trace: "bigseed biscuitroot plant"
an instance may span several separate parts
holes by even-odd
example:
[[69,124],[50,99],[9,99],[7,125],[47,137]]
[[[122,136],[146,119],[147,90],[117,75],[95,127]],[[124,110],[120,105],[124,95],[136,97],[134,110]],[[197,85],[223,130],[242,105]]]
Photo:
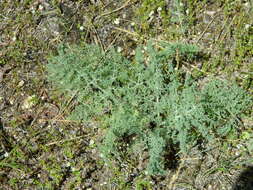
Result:
[[251,104],[251,100],[245,91],[236,85],[222,80],[210,79],[208,83],[200,86],[190,75],[186,74],[177,67],[178,61],[184,60],[189,62],[197,56],[199,51],[197,46],[179,43],[169,44],[160,44],[157,50],[150,42],[145,51],[140,47],[136,49],[135,59],[131,62],[112,49],[104,53],[97,45],[70,46],[61,44],[57,56],[52,56],[47,67],[48,78],[59,90],[67,95],[76,94],[78,105],[70,116],[71,119],[77,120],[87,123],[99,122],[99,126],[107,128],[100,150],[107,160],[113,159],[120,156],[120,146],[127,142],[126,152],[134,151],[136,144],[142,144],[149,154],[149,161],[147,167],[148,172],[153,175],[158,174],[165,174],[165,161],[164,156],[168,147],[175,146],[181,153],[186,153],[199,142],[209,142],[218,138],[225,138],[232,133],[236,133],[241,123],[240,119],[245,111]]

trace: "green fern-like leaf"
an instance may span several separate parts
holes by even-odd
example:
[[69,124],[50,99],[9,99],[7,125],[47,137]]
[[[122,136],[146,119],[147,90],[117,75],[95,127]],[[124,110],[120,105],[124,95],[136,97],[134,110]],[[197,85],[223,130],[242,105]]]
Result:
[[102,153],[108,158],[112,159],[115,157],[120,156],[118,146],[128,138],[130,149],[134,147],[135,142],[143,142],[149,153],[149,162],[147,168],[150,174],[165,174],[165,169],[163,156],[167,145],[179,146],[179,150],[183,153],[187,153],[198,141],[207,142],[219,137],[225,138],[231,131],[236,131],[240,125],[240,119],[245,111],[252,103],[251,99],[247,93],[236,85],[221,80],[213,79],[202,88],[188,75],[182,80],[181,70],[176,70],[173,61],[178,56],[189,61],[195,58],[199,51],[197,47],[193,45],[177,43],[171,44],[160,44],[160,50],[155,49],[150,41],[144,54],[141,47],[137,48],[134,64],[129,61],[112,49],[105,53],[98,47],[94,45],[74,46],[60,46],[58,55],[50,58],[50,63],[47,67],[49,80],[62,92],[70,95],[75,94],[79,104],[72,113],[70,118],[89,123],[95,119],[101,121],[107,130],[101,148]]

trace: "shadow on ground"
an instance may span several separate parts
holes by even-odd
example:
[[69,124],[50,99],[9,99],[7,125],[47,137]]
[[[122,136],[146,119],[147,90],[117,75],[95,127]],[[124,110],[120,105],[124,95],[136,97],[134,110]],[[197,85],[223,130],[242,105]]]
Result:
[[244,170],[239,176],[236,180],[236,181],[232,190],[253,190],[253,166],[250,166]]

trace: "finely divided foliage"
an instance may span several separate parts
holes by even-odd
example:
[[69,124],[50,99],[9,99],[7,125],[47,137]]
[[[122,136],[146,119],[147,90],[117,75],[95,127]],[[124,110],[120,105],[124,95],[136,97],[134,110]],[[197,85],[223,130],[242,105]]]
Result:
[[214,79],[200,88],[197,82],[193,80],[189,74],[185,74],[181,71],[175,68],[176,56],[189,61],[197,55],[199,50],[196,46],[185,44],[160,44],[158,51],[149,42],[146,52],[142,53],[142,47],[137,48],[135,59],[131,62],[123,57],[112,49],[104,53],[100,48],[94,45],[74,46],[60,46],[58,55],[50,58],[50,63],[47,67],[48,71],[48,77],[61,91],[70,95],[76,94],[79,104],[70,116],[71,119],[79,120],[85,123],[91,123],[95,120],[100,122],[102,126],[106,126],[107,131],[101,149],[106,158],[112,159],[120,155],[119,145],[127,141],[129,144],[128,151],[137,143],[142,143],[149,152],[149,162],[147,168],[150,174],[165,174],[164,155],[167,147],[172,146],[179,147],[179,151],[186,154],[198,141],[209,142],[215,138],[224,137],[237,131],[240,122],[240,118],[251,102],[250,98],[245,91],[234,84],[229,84],[228,82]]

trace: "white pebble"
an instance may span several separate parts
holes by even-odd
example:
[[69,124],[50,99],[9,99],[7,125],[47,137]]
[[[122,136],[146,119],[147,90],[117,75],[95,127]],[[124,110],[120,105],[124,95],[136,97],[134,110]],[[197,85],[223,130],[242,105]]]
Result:
[[246,24],[245,27],[246,31],[248,28],[249,30],[250,24]]
[[8,157],[9,155],[9,153],[7,152],[5,152],[4,157]]
[[117,47],[117,51],[119,54],[122,50],[122,48],[121,47]]
[[24,81],[22,80],[18,83],[18,87],[22,87],[24,85]]
[[45,8],[41,5],[40,4],[38,9],[41,11]]
[[162,8],[160,7],[159,6],[157,10],[158,12],[162,11]]
[[120,18],[116,18],[114,21],[114,24],[119,25],[120,23]]
[[89,145],[93,145],[95,142],[92,138],[89,143]]
[[154,13],[154,11],[152,11],[149,13],[149,17],[151,17]]
[[81,25],[79,29],[82,31],[84,30],[84,27],[82,26]]

